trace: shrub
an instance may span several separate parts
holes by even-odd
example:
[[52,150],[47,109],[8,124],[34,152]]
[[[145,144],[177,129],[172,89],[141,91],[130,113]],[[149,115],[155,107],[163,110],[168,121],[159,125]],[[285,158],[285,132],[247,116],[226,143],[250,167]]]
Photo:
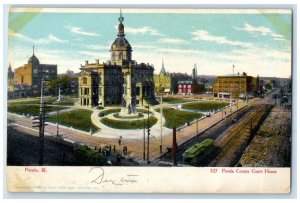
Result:
[[74,148],[74,155],[78,162],[83,165],[94,166],[102,166],[106,164],[106,158],[101,154],[97,151],[89,148],[86,146],[77,146],[75,147]]

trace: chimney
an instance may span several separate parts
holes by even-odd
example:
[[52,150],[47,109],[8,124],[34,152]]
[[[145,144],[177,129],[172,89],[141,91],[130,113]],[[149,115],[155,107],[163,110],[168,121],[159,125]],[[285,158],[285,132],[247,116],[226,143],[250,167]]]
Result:
[[86,60],[85,63],[86,67],[88,64],[88,60]]

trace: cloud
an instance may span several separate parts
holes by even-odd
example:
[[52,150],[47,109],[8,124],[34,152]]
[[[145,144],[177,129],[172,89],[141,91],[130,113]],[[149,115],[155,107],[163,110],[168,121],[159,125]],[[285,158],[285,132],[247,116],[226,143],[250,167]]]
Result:
[[88,36],[100,36],[100,35],[94,32],[91,32],[83,31],[82,28],[73,26],[66,26],[67,30],[68,28],[70,32],[81,35]]
[[108,51],[104,52],[100,52],[88,51],[81,51],[77,52],[80,54],[81,59],[86,60],[93,60],[95,59],[108,60],[110,55]]
[[190,55],[191,54],[203,54],[206,52],[196,50],[186,49],[178,49],[164,48],[161,48],[157,49],[157,52],[160,53],[166,53],[179,54],[183,55],[182,54]]
[[[165,36],[165,35],[161,33],[157,30],[150,27],[144,26],[145,27],[135,28],[126,26],[124,29],[125,31],[125,33],[138,34],[147,34],[157,36]],[[118,28],[116,25],[116,29]]]
[[161,43],[165,43],[176,44],[185,44],[190,43],[186,40],[185,40],[177,38],[162,38],[158,41]]
[[68,41],[69,40],[64,40],[57,37],[51,34],[49,34],[47,38],[41,38],[33,41],[37,44],[48,44],[52,42],[63,43],[67,43]]
[[206,41],[214,42],[219,44],[223,44],[233,46],[247,47],[251,47],[252,45],[252,44],[247,42],[235,41],[227,39],[225,36],[217,36],[209,34],[207,31],[203,30],[198,30],[194,32],[192,32],[192,35],[194,35],[193,40]]
[[262,26],[254,26],[247,23],[245,23],[243,28],[234,27],[234,29],[239,30],[246,31],[254,34],[258,34],[262,36],[269,36],[273,38],[275,40],[279,41],[284,40],[284,36],[279,34],[277,34],[269,28]]
[[110,50],[110,45],[106,46],[91,44],[89,45],[84,46],[88,49],[95,50]]
[[16,37],[24,41],[26,41],[35,44],[48,44],[53,42],[58,43],[67,43],[68,41],[69,40],[64,40],[57,37],[52,34],[50,34],[45,38],[41,38],[35,39],[25,35],[18,33],[16,33],[11,30],[10,30],[8,35],[12,38],[12,37]]

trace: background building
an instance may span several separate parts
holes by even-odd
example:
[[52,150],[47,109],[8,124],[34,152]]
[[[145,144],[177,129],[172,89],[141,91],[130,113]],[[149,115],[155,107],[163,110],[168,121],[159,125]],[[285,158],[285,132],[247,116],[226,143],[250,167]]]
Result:
[[213,89],[213,93],[215,97],[237,98],[241,97],[245,97],[250,95],[254,95],[254,92],[259,89],[259,77],[254,78],[256,77],[249,76],[244,72],[242,75],[238,74],[231,74],[223,76],[218,76],[214,84]]
[[171,93],[171,76],[167,75],[166,71],[164,67],[164,63],[162,60],[162,66],[159,74],[158,75],[154,75],[155,91],[157,93]]
[[[28,63],[16,69],[15,68],[14,79],[14,97],[40,96],[41,86],[41,82],[43,75],[45,81],[48,81],[52,79],[57,77],[57,65],[51,64],[40,64],[39,59],[35,56],[34,52],[34,48],[33,51],[33,55],[28,59]],[[47,87],[45,87],[45,94],[47,94]]]
[[167,75],[171,77],[171,92],[175,94],[179,93],[178,92],[178,82],[181,81],[188,80],[192,80],[192,76],[187,74],[188,73],[178,73],[172,72],[174,73],[167,73]]
[[11,92],[13,91],[14,85],[14,81],[13,83],[14,79],[14,72],[12,70],[11,64],[9,64],[8,71],[8,78],[7,83],[8,91]]
[[85,65],[80,68],[81,71],[78,79],[79,87],[79,97],[80,105],[87,106],[102,106],[116,104],[121,104],[125,107],[131,108],[137,105],[157,104],[154,93],[154,67],[151,65],[143,63],[139,64],[136,61],[132,60],[132,49],[130,44],[125,37],[122,13],[119,18],[118,33],[117,37],[111,46],[111,60],[106,63],[99,63],[99,59],[94,63],[85,62]]
[[195,94],[200,94],[205,92],[205,85],[201,83],[202,84],[193,83],[193,81],[189,80],[185,81],[179,81],[178,84],[178,94],[188,95]]

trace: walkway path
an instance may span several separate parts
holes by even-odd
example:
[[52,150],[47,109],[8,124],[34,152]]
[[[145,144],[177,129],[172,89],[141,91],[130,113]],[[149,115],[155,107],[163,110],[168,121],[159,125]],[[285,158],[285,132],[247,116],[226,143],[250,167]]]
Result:
[[[105,125],[100,122],[101,118],[97,115],[103,110],[94,110],[91,116],[92,123],[96,126],[102,130],[99,131],[92,135],[95,136],[104,138],[108,138],[119,139],[121,135],[124,139],[142,139],[142,138],[144,134],[144,129],[118,129],[109,127]],[[158,120],[156,124],[150,128],[152,137],[160,137],[161,135],[161,119],[160,113],[156,112],[153,108],[150,108],[150,111]],[[168,134],[172,132],[172,130],[165,127],[163,127],[162,130],[163,135]],[[165,121],[164,117],[162,117],[162,126],[164,125]],[[120,107],[111,107],[104,110],[106,110],[110,109],[119,108]],[[111,120],[112,118],[112,114],[108,115]],[[128,121],[128,119],[124,119],[124,121]],[[142,118],[139,119],[142,120]]]

